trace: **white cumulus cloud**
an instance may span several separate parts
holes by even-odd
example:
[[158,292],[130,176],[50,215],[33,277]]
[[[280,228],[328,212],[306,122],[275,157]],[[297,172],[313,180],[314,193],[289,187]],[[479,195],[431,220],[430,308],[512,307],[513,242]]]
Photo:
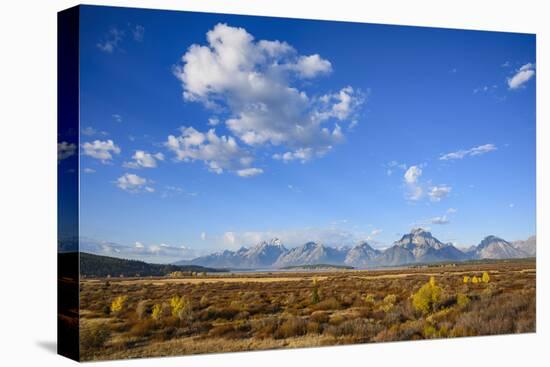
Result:
[[435,202],[438,202],[449,195],[452,189],[450,186],[444,185],[437,185],[439,186],[434,186],[430,187],[428,194],[431,200]]
[[518,69],[512,77],[507,79],[509,89],[517,89],[521,87],[532,78],[535,74],[535,65],[531,63],[527,63]]
[[257,168],[247,168],[243,169],[237,170],[237,175],[243,177],[250,177],[258,175],[263,173],[263,169]]
[[112,140],[103,141],[99,140],[95,140],[95,141],[82,144],[83,154],[99,160],[103,163],[107,163],[112,160],[113,157],[112,154],[120,154],[121,150]]
[[231,27],[225,24],[217,24],[207,35],[207,45],[193,44],[182,57],[182,63],[175,68],[174,73],[182,83],[184,100],[202,102],[208,108],[227,112],[228,116],[223,122],[232,134],[249,146],[268,144],[282,147],[281,157],[288,151],[287,159],[295,153],[312,151],[298,159],[303,161],[321,155],[334,145],[343,141],[343,132],[338,124],[352,118],[363,101],[362,93],[348,86],[338,92],[326,94],[322,97],[310,97],[295,85],[302,79],[311,79],[332,72],[332,64],[317,54],[300,56],[296,50],[285,42],[263,40],[257,41],[243,28]]
[[204,162],[210,171],[220,174],[225,170],[236,171],[251,167],[249,167],[253,160],[249,153],[244,150],[239,146],[234,138],[230,136],[217,136],[215,129],[211,129],[207,132],[203,133],[191,127],[181,127],[179,136],[170,135],[165,144],[167,148],[176,154],[176,159],[180,161],[189,162],[198,160]]
[[431,219],[430,222],[431,224],[435,224],[440,225],[449,224],[450,222],[449,218],[445,215],[441,216],[438,216]]
[[111,28],[106,36],[103,41],[97,43],[97,47],[102,51],[108,53],[113,53],[118,47],[120,43],[124,37],[124,31],[120,30],[116,28]]
[[154,192],[155,190],[149,185],[151,184],[150,180],[141,177],[137,175],[127,173],[117,179],[116,184],[120,189],[133,193],[144,192]]
[[69,143],[65,141],[62,142],[57,144],[58,160],[59,161],[63,160],[72,156],[76,153],[76,145],[72,143]]
[[418,166],[412,166],[407,169],[407,170],[404,175],[405,182],[411,184],[415,183],[419,180],[418,179],[422,174],[422,170],[423,169]]
[[161,153],[152,154],[141,150],[137,150],[132,157],[133,161],[124,163],[124,166],[128,168],[153,168],[157,167],[157,161],[163,161],[165,156]]
[[313,78],[321,74],[331,73],[332,69],[331,63],[327,60],[322,59],[318,54],[307,56],[300,56],[295,64],[290,64],[290,69],[295,70],[301,78]]
[[407,192],[406,196],[408,200],[417,201],[421,199],[424,195],[424,191],[422,187],[419,183],[419,179],[422,175],[423,171],[419,165],[413,165],[408,168],[405,172],[404,176],[404,180],[407,188]]

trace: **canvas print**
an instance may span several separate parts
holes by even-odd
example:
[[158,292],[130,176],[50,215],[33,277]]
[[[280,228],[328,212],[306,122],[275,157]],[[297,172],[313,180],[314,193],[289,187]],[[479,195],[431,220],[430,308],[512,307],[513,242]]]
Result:
[[59,218],[59,353],[84,361],[308,347],[535,332],[536,318],[536,36],[529,34],[93,6],[79,6],[59,13],[59,119],[58,138]]

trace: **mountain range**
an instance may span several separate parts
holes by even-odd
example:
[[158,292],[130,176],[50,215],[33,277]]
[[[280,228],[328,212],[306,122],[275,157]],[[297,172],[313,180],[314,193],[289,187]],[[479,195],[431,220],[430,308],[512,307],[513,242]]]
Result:
[[536,256],[536,236],[531,236],[526,240],[520,240],[512,242],[512,245],[516,248],[526,253],[530,256]]
[[389,248],[382,250],[375,249],[368,242],[364,241],[353,247],[332,247],[316,242],[308,242],[300,246],[288,249],[276,238],[269,241],[264,241],[249,248],[243,247],[236,251],[225,250],[190,260],[177,261],[174,265],[195,265],[219,268],[244,269],[275,269],[296,266],[320,264],[325,264],[363,268],[391,266],[420,263],[430,263],[454,261],[462,261],[478,259],[500,259],[532,257],[536,255],[536,239],[534,235],[525,241],[516,241],[512,243],[495,236],[487,236],[478,245],[465,250],[458,249],[453,244],[441,242],[426,230],[418,228],[404,235]]

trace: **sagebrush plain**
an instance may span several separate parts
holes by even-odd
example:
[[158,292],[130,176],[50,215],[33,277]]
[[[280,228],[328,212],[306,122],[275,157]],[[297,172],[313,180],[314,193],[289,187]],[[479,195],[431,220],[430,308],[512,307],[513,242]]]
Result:
[[440,265],[369,271],[343,270],[336,271],[209,274],[178,274],[174,277],[97,279],[82,279],[80,298],[81,351],[83,360],[98,360],[303,347],[361,343],[535,332],[536,308],[536,285],[535,260],[527,259]]

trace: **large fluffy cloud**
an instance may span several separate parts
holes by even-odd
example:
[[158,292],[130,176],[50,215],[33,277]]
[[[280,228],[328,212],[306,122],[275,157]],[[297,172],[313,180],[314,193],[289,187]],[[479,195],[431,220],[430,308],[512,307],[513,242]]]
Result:
[[246,145],[253,146],[268,144],[279,147],[278,157],[287,161],[294,159],[304,161],[326,153],[335,144],[343,141],[342,124],[353,118],[364,99],[361,92],[347,86],[338,91],[315,97],[309,96],[295,85],[304,79],[312,79],[332,72],[332,64],[317,54],[301,55],[291,46],[284,42],[263,40],[257,41],[245,29],[219,24],[207,33],[207,45],[191,45],[182,58],[182,63],[175,68],[175,75],[182,81],[184,100],[202,102],[206,107],[227,113],[224,123],[229,131]]

